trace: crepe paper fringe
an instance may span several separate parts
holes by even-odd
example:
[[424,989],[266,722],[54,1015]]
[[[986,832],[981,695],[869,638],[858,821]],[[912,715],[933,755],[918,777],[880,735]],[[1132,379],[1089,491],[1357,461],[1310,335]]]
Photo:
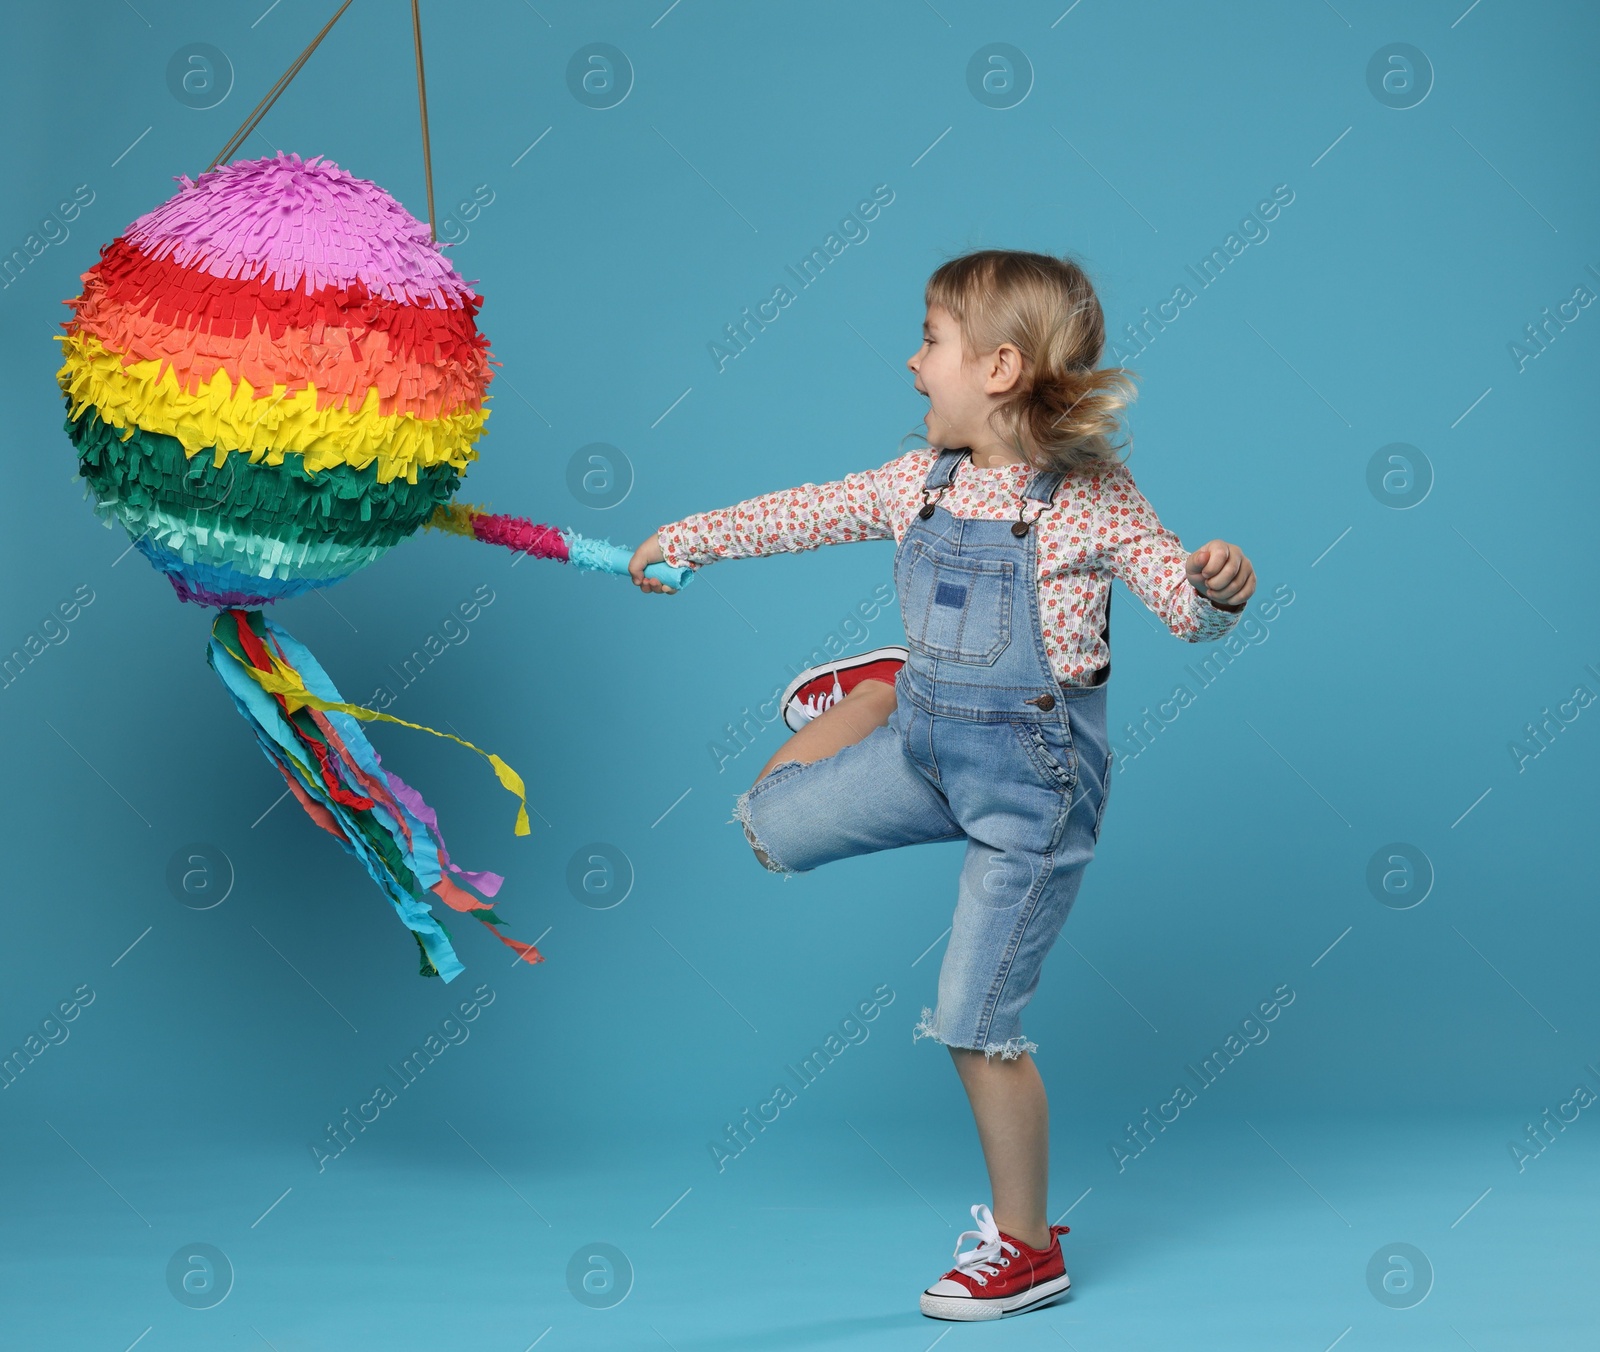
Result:
[[257,328],[276,341],[295,329],[315,334],[330,327],[381,333],[391,351],[404,360],[435,364],[448,363],[477,370],[489,359],[489,342],[475,327],[482,299],[470,294],[462,304],[442,309],[425,303],[403,303],[381,297],[357,280],[345,286],[286,290],[260,280],[224,278],[144,254],[122,236],[101,248],[101,260],[86,273],[83,299],[71,303],[80,316],[106,305],[137,314],[175,331],[196,330],[223,338],[244,338]]
[[197,395],[220,370],[230,381],[245,380],[253,389],[296,394],[309,387],[315,390],[319,405],[350,411],[363,403],[369,390],[377,390],[381,415],[408,413],[422,420],[481,406],[490,380],[489,362],[482,351],[475,352],[470,366],[456,361],[422,360],[391,348],[386,332],[355,325],[319,325],[315,328],[287,327],[275,335],[252,323],[241,336],[215,334],[200,327],[173,327],[124,306],[107,303],[98,279],[91,273],[67,332],[93,335],[107,351],[118,353],[124,365],[153,361],[156,380],[172,371],[182,392]]
[[339,465],[311,474],[300,455],[287,455],[276,467],[239,456],[187,455],[176,438],[139,430],[126,439],[91,408],[65,426],[80,455],[79,472],[102,506],[114,504],[159,511],[187,521],[289,540],[328,541],[351,547],[393,545],[413,534],[460,486],[459,472],[447,465],[418,470],[414,482],[400,477],[380,484],[375,467],[359,470]]
[[424,421],[406,413],[383,415],[378,391],[369,387],[358,408],[322,407],[318,390],[308,385],[293,395],[284,390],[257,391],[247,380],[232,381],[219,369],[197,393],[184,392],[174,371],[156,360],[126,363],[90,333],[79,331],[60,336],[66,358],[56,377],[76,417],[91,404],[103,419],[126,431],[136,428],[175,436],[190,455],[203,449],[247,453],[250,459],[279,463],[286,452],[301,452],[312,472],[341,463],[360,469],[376,462],[379,480],[386,482],[417,467],[448,463],[462,471],[477,455],[472,445],[481,435],[489,409],[466,407]]
[[357,178],[322,158],[279,153],[275,156],[219,166],[193,180],[180,175],[181,192],[130,225],[126,238],[144,253],[221,277],[269,280],[278,290],[315,290],[358,282],[387,300],[461,306],[476,295],[457,274],[425,226],[373,182]]
[[564,531],[508,515],[498,515],[468,504],[454,503],[437,509],[425,526],[476,539],[485,543],[497,544],[538,557],[569,562],[569,552]]
[[[452,503],[437,509],[425,526],[503,546],[538,557],[569,563],[580,569],[628,576],[632,551],[605,540],[593,540],[575,532],[535,523],[515,516],[496,514],[470,504]],[[647,566],[645,574],[679,590],[691,581],[696,569],[659,563]]]
[[185,521],[155,509],[136,509],[121,503],[113,511],[133,539],[143,536],[160,544],[187,564],[199,563],[229,567],[252,578],[288,580],[297,576],[327,582],[344,578],[381,557],[393,546],[347,546],[334,541],[290,540],[237,531],[227,526]]
[[[373,718],[419,727],[345,702],[309,651],[257,610],[235,608],[222,611],[214,622],[207,657],[263,749],[309,816],[361,861],[420,945],[422,973],[451,981],[464,970],[447,931],[429,909],[432,897],[482,922],[522,960],[534,964],[544,959],[534,946],[500,934],[495,910],[455,881],[458,877],[492,898],[504,882],[498,873],[465,871],[450,861],[435,813],[416,790],[385,768],[356,720]],[[492,761],[503,782],[521,797],[521,780],[500,759],[473,746]],[[519,811],[518,834],[527,834],[525,811]]]
[[335,576],[302,575],[297,572],[283,578],[245,573],[227,563],[209,563],[198,560],[188,561],[146,533],[134,537],[134,547],[171,583],[179,600],[212,607],[257,607],[312,591],[345,579],[359,564]]

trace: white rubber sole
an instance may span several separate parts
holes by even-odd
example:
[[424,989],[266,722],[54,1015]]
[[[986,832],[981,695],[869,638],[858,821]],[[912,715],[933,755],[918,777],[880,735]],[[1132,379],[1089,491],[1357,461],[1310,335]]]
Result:
[[925,1291],[920,1298],[920,1309],[925,1316],[956,1321],[976,1321],[997,1319],[1029,1311],[1070,1290],[1070,1280],[1064,1272],[1060,1277],[1038,1285],[1014,1296],[988,1299],[931,1295]]
[[792,731],[799,731],[805,724],[805,720],[791,722],[791,701],[801,687],[821,675],[869,664],[876,661],[889,658],[903,661],[908,657],[908,651],[904,645],[893,645],[858,654],[848,655],[807,669],[796,676],[784,690],[780,703],[785,723]]

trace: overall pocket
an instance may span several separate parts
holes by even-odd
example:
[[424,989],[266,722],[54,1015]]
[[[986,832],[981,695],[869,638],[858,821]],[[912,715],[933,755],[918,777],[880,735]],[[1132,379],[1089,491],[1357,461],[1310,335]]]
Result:
[[974,559],[937,555],[922,542],[914,542],[908,559],[906,585],[902,589],[902,615],[909,645],[933,657],[979,665],[992,665],[1010,641],[1012,588],[1015,565],[1011,560]]
[[1113,752],[1107,756],[1105,771],[1100,800],[1093,831],[1094,842],[1098,844],[1103,824],[1106,806],[1112,781],[1115,771],[1115,756]]
[[1038,773],[1045,787],[1068,793],[1075,791],[1078,779],[1077,757],[1070,730],[1064,723],[1018,720],[1011,723],[1025,754]]

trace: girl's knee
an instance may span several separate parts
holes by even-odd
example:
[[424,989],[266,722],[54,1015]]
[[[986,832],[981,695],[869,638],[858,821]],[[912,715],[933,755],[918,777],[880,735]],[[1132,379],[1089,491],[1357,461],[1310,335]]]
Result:
[[773,770],[804,763],[796,761],[786,761],[763,772],[749,790],[738,796],[735,807],[735,815],[756,858],[768,872],[788,873],[793,871],[772,858],[764,842],[758,838],[753,820],[757,806],[752,800],[755,787]]

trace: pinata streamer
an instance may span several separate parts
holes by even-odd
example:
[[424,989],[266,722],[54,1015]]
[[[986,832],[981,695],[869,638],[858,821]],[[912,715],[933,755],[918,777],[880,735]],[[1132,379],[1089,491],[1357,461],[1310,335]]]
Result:
[[[375,720],[420,727],[345,701],[311,653],[261,612],[271,601],[339,583],[427,524],[590,569],[626,573],[628,552],[605,542],[451,503],[484,428],[492,358],[475,322],[482,300],[458,275],[428,230],[382,189],[325,159],[280,154],[210,168],[102,249],[64,326],[61,385],[81,474],[107,526],[117,521],[182,600],[218,609],[206,658],[306,813],[360,860],[417,939],[422,973],[452,980],[463,968],[428,899],[477,918],[529,963],[543,960],[535,947],[501,935],[491,902],[504,879],[450,863],[435,813],[419,794],[383,766],[359,724]],[[453,737],[485,758],[519,803],[515,833],[529,834],[523,781],[500,757]],[[653,564],[651,574],[681,587],[691,572]]]

